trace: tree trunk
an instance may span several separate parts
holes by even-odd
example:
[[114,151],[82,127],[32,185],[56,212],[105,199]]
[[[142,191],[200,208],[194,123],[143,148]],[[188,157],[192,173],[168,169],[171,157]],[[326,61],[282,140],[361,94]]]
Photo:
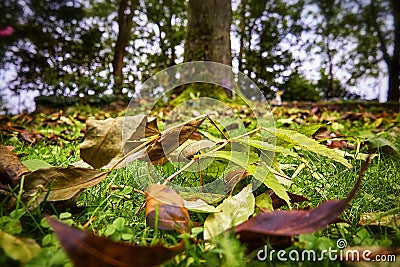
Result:
[[[184,50],[184,62],[197,61],[210,61],[224,64],[230,66],[232,65],[232,60],[230,36],[230,31],[232,16],[231,0],[189,0],[188,5],[188,20],[187,33]],[[202,84],[202,85],[183,86],[174,91],[179,94],[186,90],[188,92],[199,93],[203,96],[219,98],[230,96],[230,90],[224,90],[220,87]]]
[[389,73],[388,101],[399,101],[400,99],[400,40],[400,2],[397,0],[392,0],[391,3],[392,7],[392,11],[394,18],[394,39],[393,54],[389,62],[387,62]]
[[399,89],[400,87],[400,83],[399,76],[400,68],[399,64],[393,61],[391,65],[388,66],[389,71],[388,86],[388,94],[387,101],[399,101],[400,97],[400,93]]
[[118,24],[119,30],[117,39],[115,44],[114,51],[114,57],[112,63],[113,67],[114,85],[114,94],[122,95],[122,86],[124,77],[122,72],[124,64],[123,60],[124,60],[126,46],[127,46],[130,39],[130,34],[133,24],[132,18],[133,18],[135,8],[136,8],[139,2],[138,0],[121,0],[119,7],[118,14]]
[[245,41],[246,29],[246,16],[247,4],[247,0],[243,0],[241,1],[240,20],[240,26],[239,24],[240,30],[240,45],[238,57],[238,67],[239,71],[243,72],[244,71],[243,66],[243,58]]
[[230,30],[232,18],[231,0],[190,0],[188,4],[188,31],[185,44],[184,59],[185,62],[202,60],[207,61],[213,61],[231,66],[232,62],[230,35]]
[[334,87],[334,83],[333,66],[333,61],[332,50],[330,49],[330,45],[329,36],[326,40],[327,58],[328,72],[329,86],[328,90],[328,94],[327,94],[329,98],[333,98],[338,97],[337,93]]

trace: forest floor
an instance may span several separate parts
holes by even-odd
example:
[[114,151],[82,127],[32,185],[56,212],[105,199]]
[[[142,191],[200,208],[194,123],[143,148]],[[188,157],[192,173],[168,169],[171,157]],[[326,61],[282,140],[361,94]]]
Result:
[[[162,129],[168,118],[163,110],[154,113],[158,119],[159,131],[149,117],[145,117],[147,142],[145,147],[153,164],[137,158],[122,168],[98,163],[113,154],[112,146],[119,148],[116,143],[106,147],[111,128],[102,129],[102,123],[107,119],[117,126],[119,116],[124,116],[124,109],[114,108],[112,112],[85,106],[78,106],[49,114],[39,113],[0,117],[0,170],[0,266],[73,266],[72,261],[77,266],[106,263],[110,266],[151,266],[159,264],[163,258],[166,266],[299,266],[311,266],[317,261],[326,266],[356,265],[371,266],[378,261],[385,262],[386,266],[397,266],[400,261],[400,120],[398,105],[356,102],[338,103],[286,103],[282,106],[271,107],[276,129],[276,149],[259,142],[268,129],[258,128],[252,113],[243,106],[232,106],[249,134],[239,135],[235,131],[241,127],[226,117],[217,123],[204,117],[182,124],[192,130],[186,136],[178,135],[181,142],[209,139],[214,144],[195,151],[186,158],[196,163],[192,166],[178,165],[154,149],[155,144],[147,134],[147,130],[155,132],[155,136],[167,136],[167,131]],[[255,185],[251,179],[260,180],[253,168],[266,162],[251,158],[265,150],[275,152],[275,159],[268,163],[273,176],[265,174],[269,179],[251,193],[248,189]],[[193,198],[191,194],[179,192],[179,186],[197,186],[206,203],[197,210],[186,206]],[[227,154],[235,143],[250,144],[246,163],[242,163],[242,156],[234,152]],[[103,154],[83,163],[87,150],[88,140],[92,141]],[[227,195],[208,201],[206,197],[216,197],[205,185],[217,181],[214,187],[222,188]],[[207,160],[211,152],[219,159],[202,171],[196,169],[196,164]],[[166,198],[159,202],[150,192],[149,186],[166,183],[157,197]],[[73,181],[61,188],[55,177],[64,176]],[[349,191],[356,187],[358,176],[362,176],[361,184],[353,197]],[[350,259],[349,254],[369,256],[364,260]],[[264,218],[261,223],[249,222],[254,218]],[[76,176],[76,166],[86,171]],[[239,230],[240,223],[245,224],[246,231]],[[131,256],[123,255],[117,251],[128,251]],[[224,139],[226,132],[235,136]],[[133,247],[120,247],[121,242]],[[327,253],[333,250],[334,258]],[[107,239],[96,239],[96,235]]]

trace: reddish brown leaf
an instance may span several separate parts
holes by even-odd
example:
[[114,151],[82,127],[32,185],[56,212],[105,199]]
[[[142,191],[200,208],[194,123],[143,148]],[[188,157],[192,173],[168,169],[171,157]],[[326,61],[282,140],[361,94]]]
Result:
[[257,239],[266,238],[273,236],[289,237],[300,234],[311,233],[338,221],[338,217],[343,213],[350,201],[356,193],[360,185],[362,177],[370,162],[370,155],[361,169],[359,177],[354,187],[346,198],[342,200],[332,200],[326,201],[316,208],[308,210],[277,210],[273,212],[262,212],[254,217],[234,228],[235,233],[239,235],[240,239],[245,242],[252,242],[252,238],[256,237]]
[[344,140],[328,140],[327,143],[327,147],[332,148],[330,149],[340,148],[338,149],[345,148],[354,149],[354,146],[348,143]]
[[344,200],[334,200],[326,201],[316,208],[308,210],[279,210],[272,212],[263,212],[243,223],[235,228],[235,232],[241,235],[245,235],[247,232],[258,233],[262,235],[285,236],[290,236],[307,233],[311,233],[328,225],[337,221],[338,217],[345,209],[348,203],[351,198],[347,198]]
[[36,144],[39,140],[43,139],[45,137],[41,134],[36,132],[30,131],[23,131],[22,133],[21,131],[21,136],[22,136],[24,140],[32,144]]
[[30,173],[29,169],[23,165],[18,157],[8,149],[5,145],[0,144],[0,187],[3,187],[3,189],[6,189],[8,185],[14,186],[18,184],[20,177],[24,174]]
[[160,245],[149,247],[143,247],[135,246],[124,243],[117,243],[105,238],[99,237],[91,233],[72,228],[50,217],[46,218],[55,232],[63,247],[73,262],[76,267],[88,267],[92,266],[101,267],[108,267],[112,266],[125,267],[134,267],[157,266],[172,258],[183,250],[184,246],[183,242],[173,247],[169,248]]
[[37,143],[39,140],[44,138],[44,136],[39,133],[32,131],[30,131],[26,129],[23,127],[16,126],[12,126],[10,125],[9,127],[10,129],[18,132],[24,141],[29,142],[27,143],[33,144]]
[[163,159],[167,155],[173,151],[190,138],[199,138],[193,135],[197,129],[207,117],[204,116],[176,125],[161,132],[161,138],[147,147],[147,154],[142,160],[150,161],[154,164],[158,164],[161,162],[167,162]]
[[312,136],[313,138],[317,140],[326,139],[334,138],[342,136],[344,136],[337,133],[329,131],[326,127],[320,127]]
[[162,230],[177,230],[183,232],[188,232],[190,227],[190,220],[189,215],[187,210],[184,206],[183,198],[172,189],[165,185],[154,184],[150,185],[146,192],[146,220],[148,225],[155,227],[156,215],[158,208],[158,228]]
[[[275,209],[277,209],[283,206],[287,205],[286,201],[277,196],[273,190],[269,190],[268,193],[271,198],[273,207]],[[297,203],[305,201],[309,201],[308,200],[306,197],[288,192],[287,192],[290,199],[291,203]]]

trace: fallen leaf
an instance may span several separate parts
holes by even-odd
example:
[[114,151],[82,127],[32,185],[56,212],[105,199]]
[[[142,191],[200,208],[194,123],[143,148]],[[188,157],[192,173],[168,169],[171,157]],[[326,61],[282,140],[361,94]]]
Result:
[[282,129],[277,128],[275,132],[276,136],[284,141],[300,147],[304,149],[317,154],[333,160],[340,163],[349,168],[352,168],[352,166],[347,160],[320,143],[302,134],[292,130]]
[[21,176],[25,174],[30,173],[30,170],[21,163],[20,159],[5,146],[0,143],[0,188],[7,189],[7,185],[16,186],[19,182]]
[[206,219],[204,223],[204,239],[208,240],[241,223],[245,221],[254,213],[255,201],[254,196],[252,192],[252,187],[250,183],[249,185],[242,189],[243,190],[234,196],[230,196],[223,201],[216,209],[221,210],[223,212],[210,214]]
[[19,131],[19,133],[23,139],[25,141],[31,144],[36,144],[39,140],[44,138],[44,136],[37,132],[31,131],[29,131],[25,129]]
[[321,205],[315,208],[307,210],[276,210],[272,212],[262,212],[239,225],[234,228],[235,233],[239,235],[241,242],[252,243],[256,237],[257,240],[274,236],[289,237],[300,234],[311,233],[338,221],[339,217],[347,207],[349,203],[356,193],[360,185],[362,177],[370,162],[370,157],[363,165],[355,185],[346,198],[342,200],[331,200],[323,202]]
[[[136,134],[136,130],[144,128],[147,120],[145,115],[136,115],[138,116],[111,118],[104,120],[96,120],[92,118],[89,118],[86,123],[85,139],[80,148],[81,158],[92,166],[97,169],[105,166],[116,158],[122,158],[123,154],[123,148],[126,141]],[[123,130],[125,135],[123,143]]]
[[184,207],[191,211],[205,213],[212,213],[221,212],[221,210],[216,208],[213,206],[208,204],[202,200],[200,199],[196,199],[198,200],[184,200]]
[[340,149],[344,147],[345,148],[354,149],[354,146],[348,143],[347,141],[343,140],[327,140],[327,144],[326,144],[330,149],[334,149],[338,148]]
[[161,159],[165,158],[167,155],[176,149],[192,136],[205,119],[207,117],[203,115],[199,117],[177,125],[171,127],[161,132],[161,138],[147,147],[147,154],[140,159],[144,160],[149,161],[155,164],[159,163]]
[[342,136],[334,132],[329,131],[326,127],[320,127],[312,136],[313,138],[317,140],[321,140],[335,138],[340,136]]
[[165,185],[153,184],[148,187],[146,194],[146,220],[147,224],[153,227],[156,227],[156,219],[158,229],[165,230],[177,230],[183,232],[188,232],[190,229],[190,220],[189,215],[187,210],[184,206],[184,202],[182,197],[172,189]]
[[[277,209],[287,204],[286,201],[279,197],[273,190],[270,190],[266,193],[268,193],[272,200],[272,204],[274,209]],[[288,195],[291,203],[297,203],[307,201],[309,200],[306,197],[289,192],[287,192]]]
[[50,217],[46,218],[55,232],[62,246],[73,262],[76,267],[87,267],[91,266],[102,267],[108,267],[112,266],[121,267],[134,267],[157,266],[171,259],[185,248],[182,242],[175,246],[170,248],[159,245],[148,247],[135,246],[124,243],[118,243],[102,237],[95,236],[94,234],[72,228]]
[[181,145],[176,149],[168,155],[168,159],[169,159],[174,162],[186,162],[191,159],[194,155],[203,150],[211,147],[215,145],[216,143],[212,141],[208,140],[199,140],[199,141],[191,139],[188,139]]
[[81,190],[95,185],[102,181],[107,176],[108,172],[107,172],[84,168],[68,167],[51,167],[53,168],[39,169],[25,176],[24,187],[24,196],[27,197],[34,195],[42,190],[43,192],[38,199],[38,203],[42,202],[48,190],[50,189],[47,199],[49,201],[58,201],[70,199]]
[[5,255],[16,261],[18,261],[22,263],[26,263],[36,255],[40,252],[40,247],[34,240],[28,239],[21,239],[0,230],[0,247]]
[[300,234],[311,233],[317,230],[325,227],[332,223],[337,222],[339,216],[345,209],[348,203],[346,200],[329,200],[331,201],[326,201],[316,208],[308,210],[276,210],[272,212],[262,212],[249,220],[235,227],[235,233],[239,235],[239,239],[243,242],[249,243],[253,242],[254,235],[259,239],[264,238],[266,239],[271,236],[276,236],[289,237]]

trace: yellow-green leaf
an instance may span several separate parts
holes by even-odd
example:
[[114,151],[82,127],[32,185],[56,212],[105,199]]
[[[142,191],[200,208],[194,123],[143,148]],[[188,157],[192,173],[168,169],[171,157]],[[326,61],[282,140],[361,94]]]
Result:
[[4,252],[7,256],[16,261],[23,263],[25,263],[32,259],[40,251],[40,247],[34,240],[28,239],[21,239],[9,234],[4,232],[0,230],[0,247]]
[[206,220],[204,224],[204,239],[208,240],[222,233],[228,229],[241,223],[245,221],[254,213],[255,199],[252,193],[252,187],[250,183],[249,185],[242,189],[243,190],[234,196],[230,196],[222,202],[223,203],[215,208],[222,211],[219,213],[214,213],[209,215]]
[[336,161],[342,164],[347,167],[352,168],[352,166],[346,159],[327,147],[321,144],[317,141],[306,136],[296,131],[284,129],[277,128],[275,133],[277,137],[289,143],[293,144],[302,148],[306,150]]

